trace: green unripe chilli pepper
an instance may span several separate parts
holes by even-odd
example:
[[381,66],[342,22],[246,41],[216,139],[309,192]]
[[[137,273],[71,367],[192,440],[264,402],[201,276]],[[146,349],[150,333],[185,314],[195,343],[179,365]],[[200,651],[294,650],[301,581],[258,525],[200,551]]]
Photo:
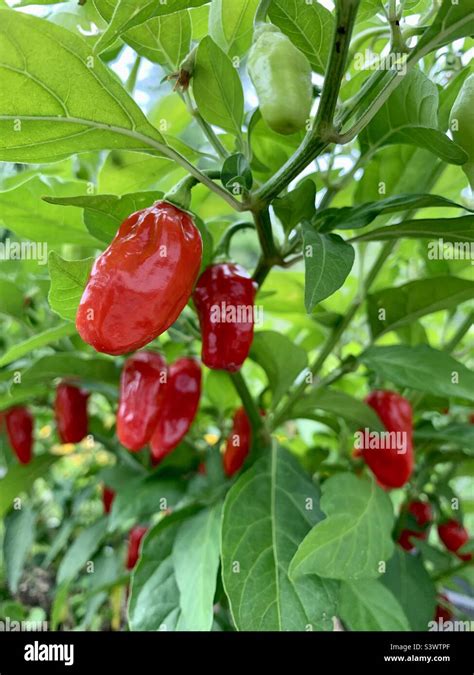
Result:
[[248,71],[258,97],[261,114],[264,120],[273,131],[286,135],[295,133],[304,129],[310,116],[313,98],[312,79],[312,69],[307,57],[273,24],[263,24],[257,28],[248,61]]
[[471,188],[474,192],[474,74],[471,74],[465,81],[455,101],[450,114],[450,126],[454,141],[465,150],[469,157],[469,160],[462,167],[470,183]]

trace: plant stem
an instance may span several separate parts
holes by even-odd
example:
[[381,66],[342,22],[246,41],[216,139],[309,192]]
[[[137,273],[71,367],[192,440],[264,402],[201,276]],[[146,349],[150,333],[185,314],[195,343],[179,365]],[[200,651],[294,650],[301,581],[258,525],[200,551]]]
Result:
[[141,63],[141,56],[137,55],[137,56],[132,67],[129,75],[125,84],[127,91],[131,94],[133,94],[136,84]]
[[[364,301],[358,296],[353,302],[339,324],[335,327],[309,371],[313,376],[317,375],[334,348],[351,322]],[[274,428],[280,425],[295,402],[304,392],[307,386],[307,382],[304,379],[290,394],[285,402],[276,413],[273,424]],[[379,254],[364,283],[364,292],[368,290],[374,281],[386,260],[392,251],[395,243],[390,241],[383,246]],[[341,374],[345,374],[345,369]]]
[[329,60],[318,112],[313,129],[308,132],[301,145],[292,156],[271,178],[252,195],[255,204],[261,203],[266,204],[274,198],[312,162],[324,151],[330,141],[328,133],[333,128],[333,117],[346,64],[347,55],[360,0],[339,0],[337,4],[336,19],[331,52]]
[[443,348],[443,352],[444,351],[451,353],[458,344],[467,333],[471,327],[474,323],[474,312],[471,312],[465,319],[451,339],[446,344]]
[[255,15],[254,24],[255,28],[258,24],[265,23],[266,19],[272,0],[260,0],[260,2]]
[[221,159],[226,159],[230,154],[226,149],[210,125],[206,122],[197,108],[193,104],[189,92],[185,92],[181,94],[182,98],[185,103],[189,113],[197,122],[210,143]]
[[432,581],[438,582],[446,578],[448,578],[472,565],[472,561],[465,561],[454,566],[450,569],[444,571],[432,576]]
[[263,256],[265,261],[273,265],[280,260],[280,258],[274,241],[270,215],[268,208],[252,211],[257,232]]
[[388,35],[389,31],[386,26],[375,26],[377,27],[372,27],[360,32],[354,39],[351,44],[348,55],[348,65],[352,62],[356,54],[364,42],[365,42],[371,38],[375,38],[384,35]]
[[230,378],[241,400],[254,432],[259,432],[263,425],[262,417],[261,417],[257,406],[240,371],[233,373],[229,373]]
[[327,133],[333,131],[333,120],[340,89],[346,66],[350,42],[356,18],[360,0],[339,0],[336,5],[335,29],[333,37],[331,52],[329,58],[318,110],[312,134],[313,138],[318,137],[325,138]]

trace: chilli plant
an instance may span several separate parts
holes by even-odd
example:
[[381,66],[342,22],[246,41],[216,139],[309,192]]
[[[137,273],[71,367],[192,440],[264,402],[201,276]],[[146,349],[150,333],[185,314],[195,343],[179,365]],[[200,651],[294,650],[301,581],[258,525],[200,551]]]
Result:
[[474,183],[474,77],[468,68],[474,32],[474,0],[70,0],[0,0],[0,412],[1,620],[44,620],[51,629],[211,631],[427,630],[466,616],[452,591],[472,593],[474,430],[474,208],[469,180]]

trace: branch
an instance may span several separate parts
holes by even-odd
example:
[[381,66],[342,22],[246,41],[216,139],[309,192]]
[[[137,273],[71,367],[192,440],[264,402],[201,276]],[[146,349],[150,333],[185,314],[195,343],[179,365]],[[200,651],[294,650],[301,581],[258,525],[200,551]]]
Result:
[[317,156],[323,152],[331,141],[329,131],[332,133],[334,112],[346,64],[348,50],[354,26],[360,0],[339,0],[337,6],[336,19],[331,52],[317,116],[312,130],[308,132],[301,145],[292,156],[266,183],[253,193],[252,198],[256,205],[269,203],[275,197],[311,163]]

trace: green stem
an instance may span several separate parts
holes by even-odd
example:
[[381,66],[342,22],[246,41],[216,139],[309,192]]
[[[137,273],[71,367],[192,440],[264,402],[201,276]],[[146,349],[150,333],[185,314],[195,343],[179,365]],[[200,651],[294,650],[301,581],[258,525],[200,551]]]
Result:
[[268,208],[252,211],[257,232],[261,248],[264,258],[268,263],[273,264],[280,260],[280,258],[274,241],[270,214]]
[[340,89],[346,66],[350,42],[356,18],[360,0],[339,0],[336,4],[335,28],[333,38],[331,52],[329,58],[318,110],[312,134],[321,138],[327,137],[327,133],[333,132],[333,120]]
[[348,51],[360,0],[340,0],[337,4],[335,29],[333,36],[332,46],[318,112],[314,126],[308,133],[300,146],[290,159],[262,186],[252,194],[255,205],[261,203],[266,204],[274,198],[312,162],[325,150],[330,141],[329,134],[333,126],[333,117],[346,64]]
[[[318,356],[309,370],[312,376],[316,376],[320,371],[326,360],[336,345],[351,322],[365,300],[359,297],[353,301],[343,318],[330,335]],[[307,386],[307,383],[304,379],[290,394],[285,402],[276,413],[273,424],[274,428],[280,425],[296,401],[304,392]],[[387,242],[382,248],[378,256],[365,281],[364,289],[365,293],[371,286],[394,247],[395,242]],[[348,372],[344,370],[341,375]]]
[[185,92],[181,94],[182,98],[185,103],[189,113],[196,121],[212,146],[221,159],[226,159],[230,154],[224,146],[210,125],[206,122],[197,108],[193,104],[189,92]]
[[265,23],[266,19],[272,0],[260,0],[260,2],[255,15],[254,24],[255,28],[258,24]]
[[229,373],[230,378],[241,400],[254,432],[256,433],[260,431],[263,425],[263,422],[257,406],[240,371],[233,373]]
[[128,77],[125,86],[127,90],[130,94],[133,94],[136,84],[141,63],[141,56],[138,55],[135,60]]
[[465,561],[454,566],[450,569],[444,571],[432,576],[432,581],[437,582],[451,577],[455,574],[471,566],[472,566],[472,561]]
[[474,312],[471,312],[465,319],[451,339],[446,344],[443,348],[443,352],[444,351],[451,353],[458,344],[467,333],[471,327],[474,323]]
[[388,35],[389,31],[386,26],[377,26],[365,30],[360,32],[357,36],[355,36],[351,43],[348,55],[348,64],[352,63],[353,60],[356,54],[362,45],[369,39],[384,35]]

